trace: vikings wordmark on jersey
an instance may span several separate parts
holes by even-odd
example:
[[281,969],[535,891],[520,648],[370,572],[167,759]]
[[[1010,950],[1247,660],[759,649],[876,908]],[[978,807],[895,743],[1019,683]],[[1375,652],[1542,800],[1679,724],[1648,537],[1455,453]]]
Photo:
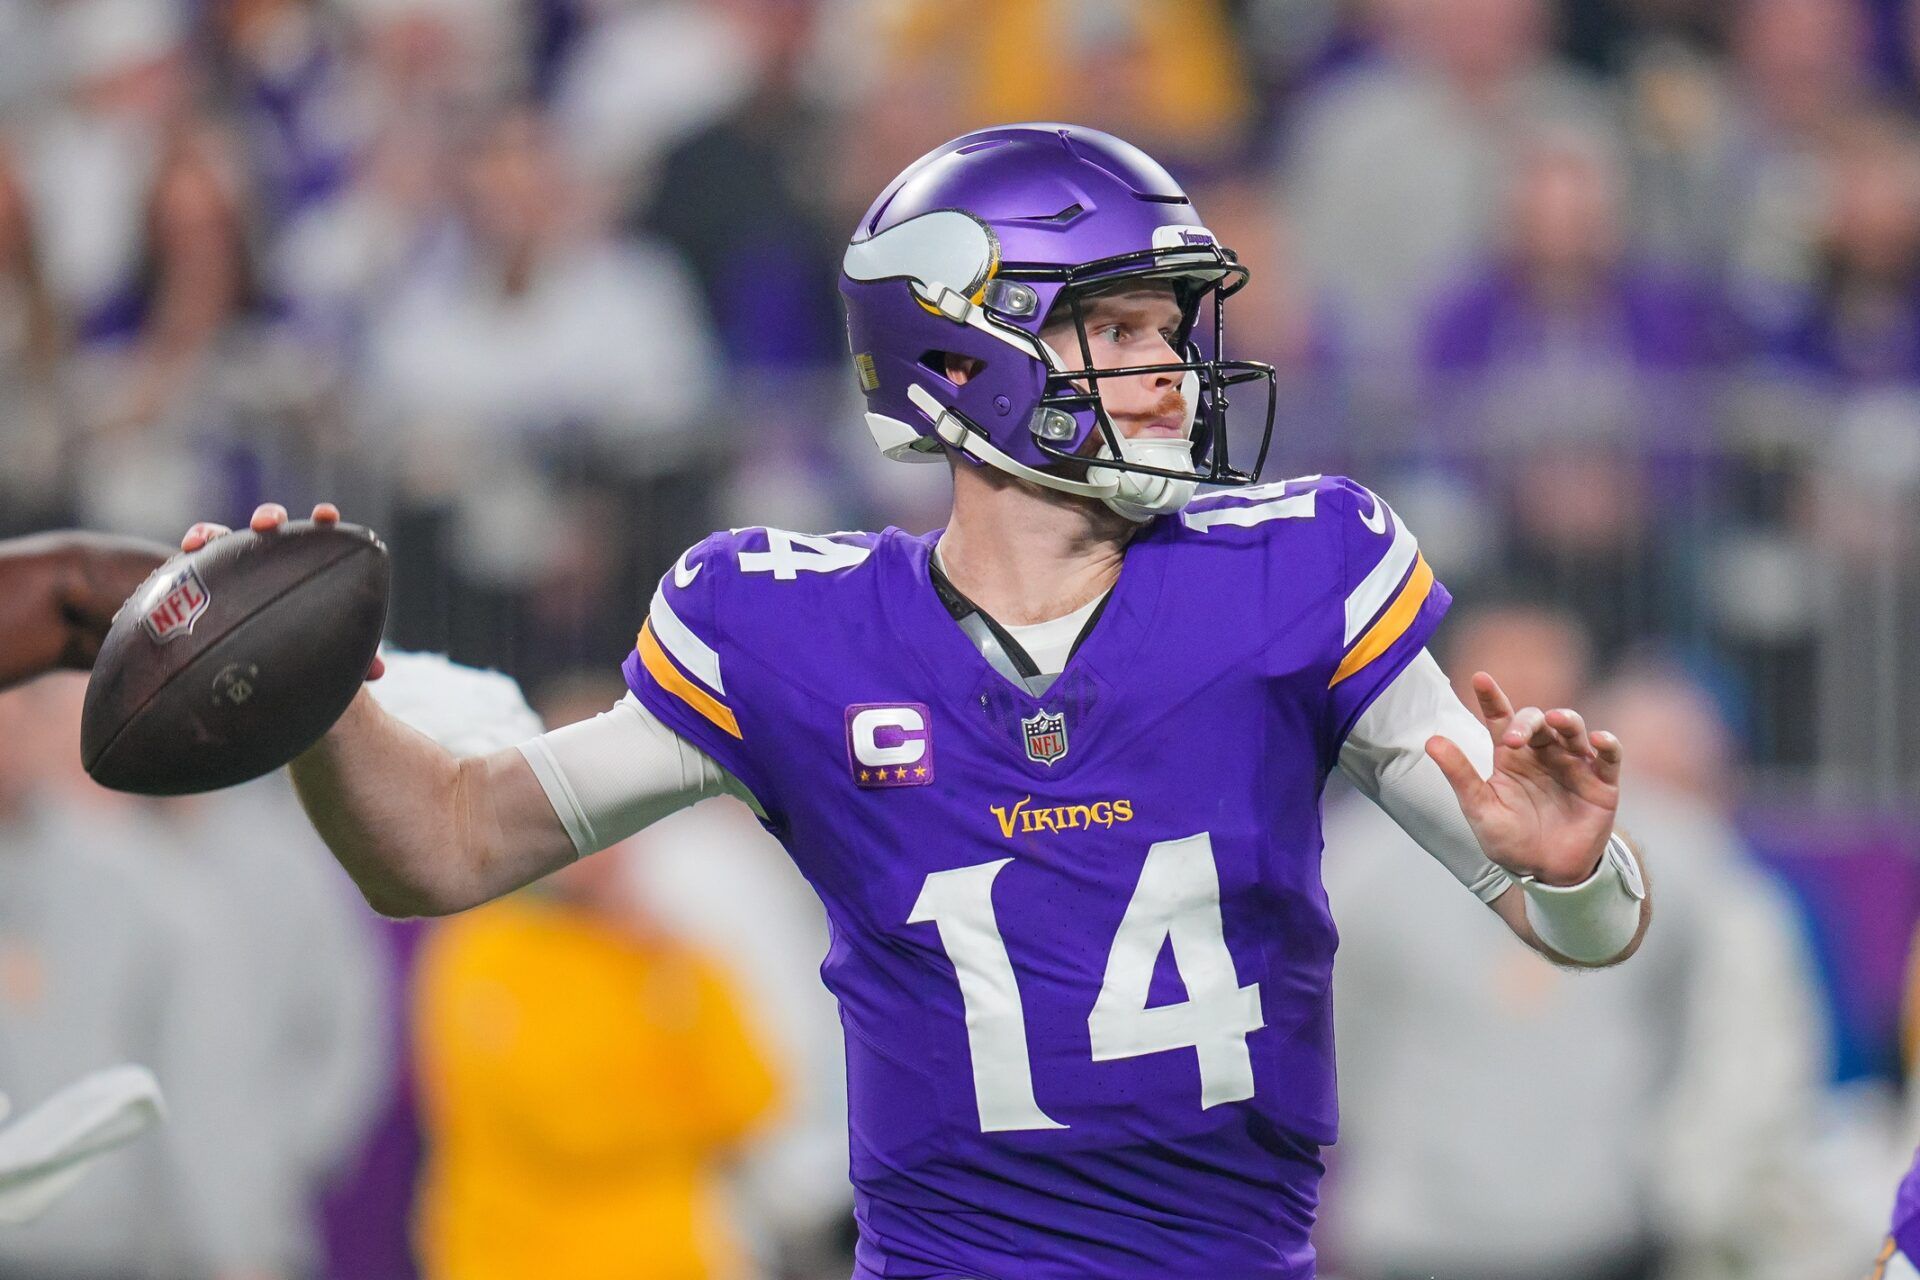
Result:
[[714,536],[688,553],[656,593],[625,675],[643,705],[741,780],[826,906],[834,939],[821,972],[842,1005],[862,1277],[1307,1277],[1323,1147],[1336,1136],[1329,979],[1336,936],[1320,883],[1320,791],[1354,720],[1426,641],[1448,604],[1409,531],[1371,493],[1343,479],[1312,477],[1208,498],[1142,528],[1100,617],[1047,693],[1036,697],[994,670],[955,624],[928,576],[932,538],[889,531],[811,536],[761,528]]

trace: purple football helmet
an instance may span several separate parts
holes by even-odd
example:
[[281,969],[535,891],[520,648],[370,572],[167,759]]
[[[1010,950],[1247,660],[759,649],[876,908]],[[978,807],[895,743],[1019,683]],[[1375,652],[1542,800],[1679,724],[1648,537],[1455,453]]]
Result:
[[[934,460],[947,445],[976,464],[992,465],[1039,485],[1102,500],[1137,521],[1183,506],[1197,484],[1244,485],[1256,480],[1270,444],[1275,408],[1274,369],[1262,363],[1221,359],[1225,298],[1243,286],[1249,273],[1200,221],[1188,197],[1161,166],[1129,143],[1092,129],[1055,123],[988,128],[957,138],[916,161],[888,186],[864,216],[845,255],[841,280],[852,351],[875,441],[890,458]],[[1181,361],[1095,370],[1081,308],[1088,293],[1134,281],[1168,281],[1184,316],[1172,343]],[[1179,373],[1193,422],[1189,438],[1151,443],[1122,439],[1100,399],[1101,378]],[[1247,469],[1230,464],[1227,433],[1228,389],[1246,383],[1264,383],[1265,412],[1256,458]],[[1074,317],[1079,350],[1056,351],[1038,336],[1060,307]],[[946,376],[948,354],[979,361],[978,371],[959,384]]]

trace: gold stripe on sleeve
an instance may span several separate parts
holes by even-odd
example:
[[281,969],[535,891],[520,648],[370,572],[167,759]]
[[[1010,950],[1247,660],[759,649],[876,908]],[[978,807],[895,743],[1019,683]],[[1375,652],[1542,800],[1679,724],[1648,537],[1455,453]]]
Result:
[[1385,614],[1367,631],[1347,654],[1329,683],[1329,689],[1356,674],[1385,652],[1408,630],[1431,591],[1435,577],[1422,554],[1416,557],[1411,575]]
[[735,716],[731,710],[684,675],[668,658],[652,632],[649,624],[644,624],[638,636],[637,646],[643,665],[662,688],[680,699],[710,722],[737,739],[742,739],[742,734]]

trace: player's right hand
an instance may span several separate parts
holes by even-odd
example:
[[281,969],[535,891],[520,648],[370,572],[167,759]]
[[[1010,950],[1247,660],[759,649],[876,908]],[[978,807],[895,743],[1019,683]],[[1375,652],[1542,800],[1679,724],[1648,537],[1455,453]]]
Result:
[[[197,551],[214,539],[233,532],[228,526],[213,522],[197,522],[188,529],[179,544],[183,552]],[[269,502],[257,506],[249,521],[249,529],[258,533],[272,532],[288,521],[289,513],[282,504]],[[314,505],[310,518],[318,525],[336,524],[340,518],[338,507],[327,501]],[[376,654],[366,676],[369,681],[380,678],[385,672],[385,662]]]
[[[182,552],[198,551],[214,538],[233,532],[228,526],[213,522],[198,522],[189,528],[180,542]],[[252,531],[266,533],[278,528],[288,520],[290,514],[281,503],[261,503],[253,512],[249,526]],[[321,502],[314,507],[311,518],[318,524],[336,524],[340,517],[339,509],[333,503]]]

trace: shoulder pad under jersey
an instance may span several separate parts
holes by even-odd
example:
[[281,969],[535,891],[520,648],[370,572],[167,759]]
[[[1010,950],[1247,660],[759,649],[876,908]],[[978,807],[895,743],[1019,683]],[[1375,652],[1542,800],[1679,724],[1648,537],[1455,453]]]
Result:
[[1400,517],[1371,490],[1346,477],[1313,475],[1247,489],[1210,494],[1193,503],[1179,515],[1186,536],[1203,535],[1205,542],[1245,547],[1273,557],[1268,569],[1293,593],[1333,612],[1319,632],[1326,636],[1324,657],[1332,738],[1337,744],[1369,703],[1426,643],[1452,600],[1422,555],[1417,538]]
[[796,619],[825,602],[820,598],[850,572],[858,571],[872,554],[876,535],[863,533],[807,534],[757,527],[714,534],[683,553],[660,580],[624,671],[635,696],[675,731],[710,755],[767,804],[766,776],[755,763],[750,714],[743,699],[744,685],[770,666],[796,633]]

